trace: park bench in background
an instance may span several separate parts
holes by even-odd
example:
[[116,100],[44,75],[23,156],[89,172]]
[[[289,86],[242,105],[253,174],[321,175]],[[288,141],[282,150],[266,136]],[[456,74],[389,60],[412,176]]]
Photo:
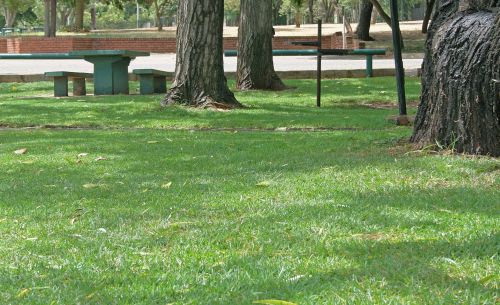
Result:
[[86,78],[91,78],[94,76],[90,73],[85,73],[62,71],[55,71],[53,72],[46,72],[44,76],[53,77],[54,79],[54,96],[59,97],[68,96],[68,81],[70,78],[73,82],[73,96],[86,96]]
[[132,72],[139,77],[140,85],[140,94],[144,95],[148,94],[159,93],[166,93],[166,78],[169,74],[169,72],[152,69],[136,69]]

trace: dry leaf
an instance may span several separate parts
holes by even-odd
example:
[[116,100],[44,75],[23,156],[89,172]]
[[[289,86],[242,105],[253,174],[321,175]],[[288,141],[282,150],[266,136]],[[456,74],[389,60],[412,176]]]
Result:
[[27,148],[20,148],[22,149],[19,149],[13,152],[16,154],[19,155],[25,154],[27,152]]
[[257,182],[256,186],[263,187],[268,187],[272,184],[271,183],[270,181],[262,181],[258,183]]
[[107,160],[107,158],[100,156],[96,158],[95,161],[98,161]]
[[287,127],[279,127],[274,130],[277,131],[283,132],[287,131]]
[[161,184],[161,188],[165,189],[169,189],[171,187],[172,183],[173,182],[170,182],[166,183],[162,185]]
[[29,288],[23,288],[17,295],[16,297],[19,298],[21,298],[25,296],[29,293],[31,289]]
[[100,185],[90,183],[88,184],[84,184],[83,187],[87,189],[95,188],[99,186]]
[[149,141],[146,143],[151,144],[156,144],[160,142],[158,141]]
[[88,153],[81,153],[76,156],[79,158],[84,157],[88,155]]

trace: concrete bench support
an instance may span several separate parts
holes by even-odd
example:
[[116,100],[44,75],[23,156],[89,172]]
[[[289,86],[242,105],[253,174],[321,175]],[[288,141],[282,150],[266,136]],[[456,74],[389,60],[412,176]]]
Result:
[[68,96],[68,81],[70,78],[73,82],[73,96],[86,96],[86,78],[92,78],[93,75],[90,73],[82,73],[63,71],[56,71],[54,72],[46,72],[44,76],[53,77],[54,79],[54,97],[61,97]]
[[140,87],[140,94],[143,95],[158,93],[166,93],[167,88],[166,87],[166,77],[170,74],[167,72],[158,70],[150,69],[136,69],[132,72],[139,77]]

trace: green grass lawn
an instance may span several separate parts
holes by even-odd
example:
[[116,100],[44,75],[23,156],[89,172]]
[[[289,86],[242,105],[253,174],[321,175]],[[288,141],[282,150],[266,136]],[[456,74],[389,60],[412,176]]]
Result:
[[[497,304],[499,287],[500,163],[499,159],[415,151],[406,143],[412,128],[391,126],[384,117],[397,111],[387,105],[396,98],[391,79],[354,80],[327,80],[324,108],[314,108],[314,81],[290,81],[297,89],[284,92],[237,92],[237,97],[249,108],[228,112],[188,109],[181,106],[159,110],[159,96],[130,96],[51,99],[51,84],[0,84],[0,124],[6,127],[38,126],[95,127],[91,129],[6,129],[0,131],[0,304],[249,304],[258,300],[275,299],[301,304]],[[418,99],[418,80],[408,80],[409,99]],[[321,131],[272,131],[275,127],[326,128]],[[13,153],[26,147],[26,154]],[[370,108],[367,104],[385,107]]]

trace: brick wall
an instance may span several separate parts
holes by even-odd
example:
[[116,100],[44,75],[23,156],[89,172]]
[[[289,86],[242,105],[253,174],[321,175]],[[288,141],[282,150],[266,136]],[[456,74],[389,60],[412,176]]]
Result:
[[5,39],[0,39],[0,53],[7,53],[7,40]]
[[[22,38],[0,38],[0,53],[48,53],[67,52],[75,50],[93,50],[122,49],[155,53],[175,53],[176,49],[176,39],[152,38],[97,38],[63,37],[50,38],[40,37],[24,37]],[[316,37],[304,36],[302,37],[275,37],[273,40],[273,49],[310,49],[313,47],[295,46],[290,43],[296,41],[314,41]],[[335,34],[322,37],[322,48],[342,48],[342,37],[340,32]],[[224,50],[233,50],[237,48],[237,38],[233,37],[226,37],[224,40]],[[351,38],[348,41],[348,48],[359,48],[359,43]]]

